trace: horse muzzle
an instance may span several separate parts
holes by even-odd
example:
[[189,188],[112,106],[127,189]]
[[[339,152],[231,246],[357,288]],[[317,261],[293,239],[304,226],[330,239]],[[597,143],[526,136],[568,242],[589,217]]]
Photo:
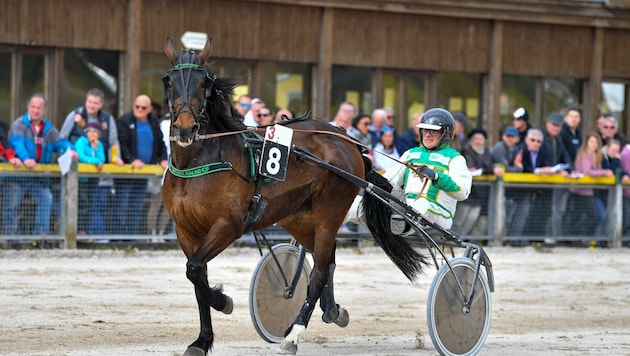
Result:
[[187,128],[182,128],[177,125],[173,125],[172,129],[174,134],[173,139],[177,144],[179,146],[183,148],[189,147],[193,143],[195,139],[198,134],[199,128],[199,124],[195,123],[195,124]]

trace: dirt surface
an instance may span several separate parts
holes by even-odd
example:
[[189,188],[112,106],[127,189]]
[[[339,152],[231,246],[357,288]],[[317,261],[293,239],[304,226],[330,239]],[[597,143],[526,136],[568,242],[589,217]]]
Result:
[[[181,355],[198,334],[198,315],[192,286],[185,276],[185,259],[180,251],[44,250],[16,251],[0,251],[0,355]],[[630,253],[629,249],[547,248],[486,248],[494,266],[496,290],[492,295],[493,313],[490,332],[481,355],[630,355]],[[317,307],[297,355],[436,355],[428,330],[426,318],[426,299],[435,270],[431,269],[415,283],[408,282],[378,247],[368,247],[358,252],[352,248],[338,249],[335,283],[337,302],[350,311],[350,324],[345,329],[323,323]],[[259,258],[255,248],[230,248],[209,264],[210,284],[223,284],[226,293],[234,299],[235,307],[232,316],[213,312],[213,325],[216,333],[214,355],[258,355],[275,353],[277,345],[264,342],[252,326],[248,306],[248,290],[252,272]]]

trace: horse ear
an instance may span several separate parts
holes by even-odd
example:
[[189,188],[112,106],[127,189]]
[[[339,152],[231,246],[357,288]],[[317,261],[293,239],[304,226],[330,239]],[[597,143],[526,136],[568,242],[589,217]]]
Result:
[[209,37],[207,40],[203,50],[199,53],[200,58],[201,56],[202,62],[201,64],[203,65],[210,56],[212,52],[212,37]]
[[173,41],[169,35],[166,40],[165,48],[164,49],[165,53],[170,60],[172,66],[173,65],[174,65],[178,55],[175,45]]

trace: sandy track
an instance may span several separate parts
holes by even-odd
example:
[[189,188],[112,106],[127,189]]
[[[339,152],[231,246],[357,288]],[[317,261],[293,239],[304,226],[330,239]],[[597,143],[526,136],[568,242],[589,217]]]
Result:
[[[39,251],[0,251],[0,355],[180,355],[198,334],[198,318],[192,285],[185,277],[185,259],[180,251],[43,250]],[[491,329],[482,355],[630,355],[630,252],[627,248],[617,249],[555,248],[545,249],[503,247],[486,249],[494,266],[496,290],[493,294],[493,316]],[[407,281],[379,248],[369,247],[357,254],[353,248],[338,249],[335,281],[337,302],[350,311],[350,325],[344,329],[322,323],[317,308],[297,355],[436,355],[427,331],[425,302],[434,271],[430,269],[415,285]],[[265,343],[256,333],[250,321],[247,296],[250,278],[259,256],[254,248],[230,248],[209,264],[210,284],[224,284],[226,293],[234,299],[235,311],[229,316],[213,312],[213,322],[216,333],[214,355],[250,355],[273,354],[277,345]]]

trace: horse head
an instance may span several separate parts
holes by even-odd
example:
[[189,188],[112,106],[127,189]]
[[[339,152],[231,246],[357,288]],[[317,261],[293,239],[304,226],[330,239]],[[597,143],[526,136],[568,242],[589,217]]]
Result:
[[169,59],[172,67],[163,78],[165,93],[172,120],[171,129],[171,135],[180,147],[189,147],[199,135],[200,126],[208,123],[207,102],[212,93],[212,89],[217,78],[205,65],[212,51],[211,46],[211,38],[208,39],[203,50],[198,54],[191,50],[183,50],[179,54],[172,39],[168,36],[165,47],[165,52]]

